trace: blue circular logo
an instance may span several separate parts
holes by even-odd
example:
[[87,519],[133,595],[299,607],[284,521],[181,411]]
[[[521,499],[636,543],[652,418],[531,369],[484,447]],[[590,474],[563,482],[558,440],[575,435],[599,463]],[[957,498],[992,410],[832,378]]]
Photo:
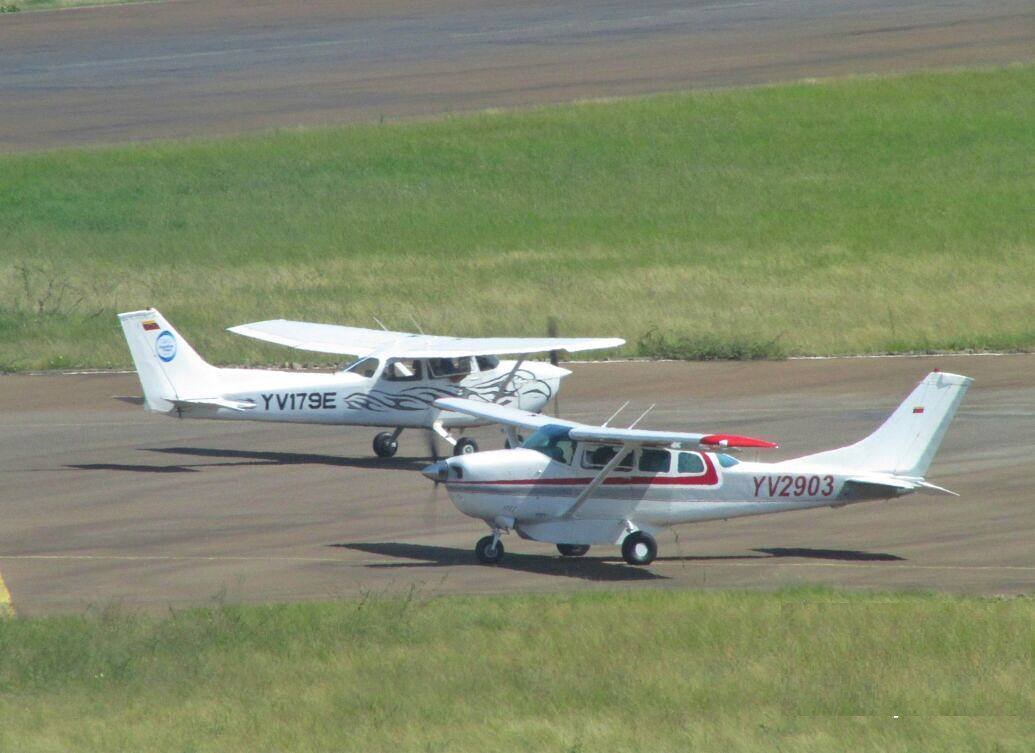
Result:
[[166,330],[161,332],[156,339],[155,346],[155,350],[158,357],[164,362],[169,362],[173,360],[176,354],[177,348],[175,337],[171,332]]

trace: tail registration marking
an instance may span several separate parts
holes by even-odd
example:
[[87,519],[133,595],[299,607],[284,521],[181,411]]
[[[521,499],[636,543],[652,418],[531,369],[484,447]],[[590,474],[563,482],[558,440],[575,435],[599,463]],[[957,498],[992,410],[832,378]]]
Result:
[[834,491],[834,477],[830,475],[819,476],[815,475],[779,475],[777,476],[757,476],[753,477],[755,497],[774,497],[831,496]]

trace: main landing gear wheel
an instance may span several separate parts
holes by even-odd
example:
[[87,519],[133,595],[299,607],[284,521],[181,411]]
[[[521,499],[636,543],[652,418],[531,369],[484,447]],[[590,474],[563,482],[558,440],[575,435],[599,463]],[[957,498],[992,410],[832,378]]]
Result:
[[456,443],[453,449],[453,455],[456,456],[472,454],[478,451],[478,445],[474,440],[466,437],[461,437]]
[[657,543],[653,537],[642,531],[637,531],[628,535],[623,541],[621,549],[624,560],[630,565],[645,566],[653,562],[657,554]]
[[497,564],[502,560],[504,553],[504,547],[501,541],[496,537],[490,535],[484,537],[477,542],[475,549],[475,553],[479,561],[483,564]]
[[590,550],[590,545],[558,544],[556,544],[557,548],[561,555],[565,557],[580,557],[585,555]]
[[398,443],[393,432],[382,432],[375,436],[373,442],[373,449],[376,455],[383,458],[393,457],[396,453],[398,448]]

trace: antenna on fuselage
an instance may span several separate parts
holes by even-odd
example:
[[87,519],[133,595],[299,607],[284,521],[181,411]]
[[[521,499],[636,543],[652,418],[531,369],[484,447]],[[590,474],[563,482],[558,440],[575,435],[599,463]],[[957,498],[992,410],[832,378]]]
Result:
[[385,331],[389,331],[388,329],[381,320],[380,320],[375,316],[373,316],[374,321]]
[[652,404],[627,428],[632,429],[645,417],[652,411],[657,404]]
[[415,326],[418,331],[421,335],[425,335],[425,333],[411,311],[408,315],[412,322]]
[[602,427],[607,427],[611,421],[615,419],[629,404],[629,401],[626,401],[606,420],[603,422]]

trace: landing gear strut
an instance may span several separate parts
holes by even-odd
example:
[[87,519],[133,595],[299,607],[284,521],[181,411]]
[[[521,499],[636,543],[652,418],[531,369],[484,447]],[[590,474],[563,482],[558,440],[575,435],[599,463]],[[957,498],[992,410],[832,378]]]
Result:
[[556,545],[560,554],[565,557],[580,557],[585,555],[590,550],[590,545],[560,544],[560,543]]
[[655,539],[650,535],[642,531],[634,531],[623,540],[621,548],[623,558],[629,565],[645,566],[653,562],[657,554],[657,544]]
[[478,445],[474,440],[466,437],[462,437],[458,439],[454,438],[449,431],[443,426],[441,422],[436,421],[432,425],[431,429],[439,436],[452,446],[452,454],[456,456],[470,454],[478,451]]
[[397,440],[403,429],[398,427],[394,432],[381,432],[374,437],[373,444],[373,449],[376,455],[383,458],[391,457],[395,455],[398,449],[398,444]]
[[504,553],[504,547],[499,538],[498,532],[480,539],[475,546],[475,553],[478,560],[483,564],[497,564],[502,560]]

